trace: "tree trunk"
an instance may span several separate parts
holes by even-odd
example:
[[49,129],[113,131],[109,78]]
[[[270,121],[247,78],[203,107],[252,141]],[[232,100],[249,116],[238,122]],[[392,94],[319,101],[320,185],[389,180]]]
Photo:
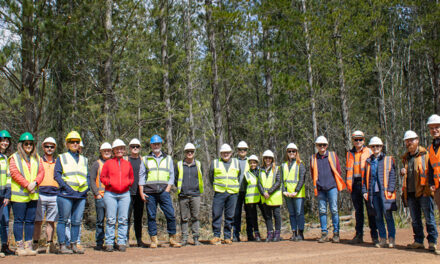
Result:
[[263,31],[264,53],[264,60],[265,76],[266,90],[267,104],[268,122],[269,128],[268,141],[268,145],[269,149],[275,151],[276,144],[274,136],[275,124],[275,117],[273,109],[274,105],[273,85],[272,78],[272,67],[271,54],[269,42],[269,34],[268,29],[264,28]]
[[104,23],[105,35],[105,39],[107,50],[107,57],[105,58],[104,65],[103,87],[104,89],[104,118],[103,135],[106,140],[110,139],[112,135],[111,120],[111,111],[113,99],[112,74],[113,67],[112,52],[112,20],[113,0],[106,0],[105,5],[105,18]]
[[434,103],[434,112],[437,113],[440,111],[440,80],[439,76],[440,72],[440,68],[438,63],[436,63],[436,61],[435,57],[431,57],[432,63],[433,72],[434,96],[433,95]]
[[218,80],[217,49],[216,51],[215,34],[212,19],[212,0],[205,0],[206,10],[206,23],[210,54],[211,52],[211,70],[212,74],[210,79],[212,91],[212,107],[214,116],[214,120],[216,144],[216,151],[218,155],[220,148],[223,143],[223,128],[220,99],[220,94]]
[[[380,124],[383,129],[383,134],[387,135],[388,133],[387,119],[386,110],[385,89],[385,83],[383,71],[382,66],[380,60],[381,46],[378,40],[376,40],[375,43],[375,62],[376,66],[379,85],[378,84],[379,102]],[[385,148],[387,151],[388,147],[388,142],[389,141],[385,140]]]
[[193,144],[195,141],[195,131],[193,109],[193,74],[192,76],[193,68],[193,61],[192,57],[193,51],[192,36],[193,38],[192,32],[191,19],[192,11],[192,6],[193,0],[188,0],[183,14],[184,18],[184,28],[185,48],[187,68],[186,81],[188,97],[189,111],[189,139]]

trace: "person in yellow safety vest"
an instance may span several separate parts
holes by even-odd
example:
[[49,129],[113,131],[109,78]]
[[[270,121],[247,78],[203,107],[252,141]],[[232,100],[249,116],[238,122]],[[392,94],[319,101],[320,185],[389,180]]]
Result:
[[[395,235],[396,231],[392,211],[397,211],[396,200],[396,175],[394,159],[390,156],[386,156],[382,151],[383,147],[383,143],[381,139],[377,137],[370,138],[369,147],[372,149],[373,153],[366,161],[366,165],[364,173],[364,178],[362,190],[364,199],[369,203],[369,206],[375,210],[375,216],[376,222],[379,232],[379,243],[375,244],[375,246],[380,248],[388,246],[389,248],[393,248],[395,244]],[[385,228],[384,217],[385,217],[387,224],[387,228]],[[387,244],[387,229],[389,243]]]
[[105,236],[104,223],[106,211],[103,196],[104,198],[105,186],[101,183],[100,178],[101,172],[105,162],[111,158],[112,158],[112,147],[110,143],[104,142],[100,147],[100,156],[98,160],[93,163],[90,172],[90,187],[93,193],[95,199],[96,219],[95,237],[96,245],[93,249],[103,251],[104,249],[104,238]]
[[246,219],[248,224],[250,225],[246,227],[254,234],[254,241],[261,242],[261,238],[259,230],[258,224],[257,205],[260,209],[263,213],[264,208],[261,202],[261,197],[260,193],[258,189],[258,185],[259,170],[258,163],[259,161],[257,155],[252,155],[247,159],[249,164],[249,169],[245,173],[245,185],[246,189],[245,200]]
[[298,152],[297,144],[291,143],[286,148],[286,155],[285,162],[281,165],[280,169],[283,185],[283,192],[289,213],[292,235],[290,239],[292,241],[299,241],[304,240],[304,228],[305,224],[304,211],[305,187],[305,174],[306,170]]
[[0,223],[1,249],[0,257],[7,255],[13,255],[16,253],[10,249],[8,244],[9,222],[9,218],[11,207],[10,202],[11,190],[11,179],[9,176],[9,171],[7,163],[8,158],[7,156],[10,151],[11,143],[11,137],[8,131],[2,130],[0,133]]
[[332,217],[333,231],[332,243],[340,243],[339,230],[338,197],[338,192],[346,188],[346,185],[341,176],[341,170],[338,157],[334,151],[327,151],[328,145],[328,140],[323,136],[319,136],[315,141],[315,145],[318,152],[314,154],[310,157],[310,167],[313,183],[315,196],[318,198],[320,222],[321,224],[321,236],[318,240],[319,243],[331,242],[328,235],[327,220],[327,208],[329,204]]
[[163,140],[159,135],[153,135],[150,140],[150,146],[152,150],[149,155],[143,157],[139,173],[139,190],[142,200],[146,203],[148,218],[148,231],[151,241],[150,248],[157,248],[158,245],[156,217],[157,211],[157,205],[159,204],[167,220],[167,231],[169,235],[169,242],[171,247],[181,247],[180,243],[177,242],[176,233],[176,222],[172,199],[170,194],[171,188],[174,183],[175,171],[172,157],[161,151]]
[[[367,204],[363,198],[362,193],[362,172],[365,168],[365,161],[372,155],[372,151],[368,147],[364,145],[365,139],[364,132],[357,130],[352,133],[352,142],[354,147],[347,152],[346,163],[346,179],[347,189],[351,192],[351,196],[355,213],[356,225],[355,227],[356,233],[354,237],[350,242],[352,244],[358,244],[363,243],[364,215],[364,203]],[[374,214],[372,213],[372,209],[367,207],[368,222],[370,229],[370,233],[373,243],[378,242],[378,234]]]
[[175,185],[177,186],[178,192],[178,196],[181,218],[182,242],[182,246],[186,246],[188,243],[188,227],[190,220],[194,244],[195,245],[200,245],[199,238],[199,215],[201,200],[201,196],[204,190],[201,162],[195,159],[195,146],[191,143],[187,143],[184,148],[185,159],[178,162],[177,165]]
[[221,244],[221,233],[222,219],[223,213],[225,218],[223,230],[224,236],[224,243],[229,245],[232,244],[231,231],[236,203],[239,190],[239,181],[240,169],[238,161],[236,158],[232,158],[232,148],[227,144],[223,144],[220,149],[220,154],[221,158],[213,160],[210,167],[209,174],[210,183],[214,190],[214,195],[212,207],[212,225],[214,236],[214,238],[210,240],[210,244],[215,245]]
[[[32,249],[32,238],[34,230],[34,224],[38,200],[39,195],[38,185],[43,181],[44,175],[44,168],[40,158],[37,153],[34,138],[29,132],[21,134],[17,147],[17,151],[8,160],[11,179],[11,196],[12,208],[14,215],[14,225],[13,227],[14,235],[17,246],[16,254],[19,256],[34,256],[38,253]],[[23,232],[24,234],[24,243],[23,240]]]
[[[233,242],[240,242],[241,221],[243,205],[245,204],[245,198],[246,190],[245,185],[246,181],[245,178],[245,174],[249,169],[249,165],[247,160],[248,144],[244,141],[240,141],[237,146],[238,152],[238,157],[237,157],[239,164],[240,169],[239,182],[240,186],[234,215],[233,234]],[[251,225],[248,220],[248,217],[246,217],[246,221],[247,241],[254,241],[255,239],[253,235],[251,228],[250,230]]]
[[[276,166],[274,154],[271,150],[266,150],[263,154],[263,163],[260,170],[258,181],[258,188],[260,192],[265,211],[265,219],[267,230],[266,242],[279,242],[281,239],[281,207],[282,203],[281,182],[282,184],[280,169]],[[275,231],[273,229],[273,217],[275,220]]]
[[54,154],[56,147],[56,142],[54,138],[48,137],[43,141],[42,146],[45,155],[42,158],[42,162],[44,169],[44,178],[39,187],[39,198],[37,208],[33,238],[33,249],[38,251],[42,225],[45,218],[46,220],[46,244],[45,253],[57,253],[56,247],[53,241],[55,226],[55,222],[57,221],[58,215],[57,197],[59,184],[54,179],[54,175],[55,161]]
[[[57,230],[58,241],[60,246],[59,253],[64,254],[82,254],[85,252],[77,246],[78,236],[86,201],[87,193],[89,189],[89,183],[88,160],[83,155],[79,154],[79,146],[81,139],[80,134],[76,131],[70,131],[65,140],[68,151],[60,155],[57,159],[55,166],[55,179],[58,183],[60,188],[57,200],[59,215]],[[66,224],[71,217],[70,239],[71,237],[71,249],[66,248]]]

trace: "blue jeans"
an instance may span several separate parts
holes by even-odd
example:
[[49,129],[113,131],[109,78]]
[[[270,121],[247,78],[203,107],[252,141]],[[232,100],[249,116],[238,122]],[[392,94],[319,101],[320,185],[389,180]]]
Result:
[[106,222],[105,241],[106,245],[113,245],[115,238],[115,232],[116,218],[118,222],[118,234],[117,245],[125,245],[127,240],[128,218],[128,212],[130,204],[131,197],[129,191],[120,194],[112,192],[106,191],[104,195],[104,201],[106,209],[106,216],[107,220]]
[[295,198],[285,197],[286,202],[289,213],[290,223],[292,232],[293,231],[304,230],[305,221],[304,214],[304,198]]
[[437,242],[438,233],[436,227],[434,212],[434,202],[431,196],[425,197],[427,196],[415,197],[413,193],[408,193],[408,204],[412,221],[412,225],[414,234],[414,241],[423,244],[424,238],[424,233],[423,229],[422,216],[421,212],[423,211],[426,223],[426,227],[428,235],[427,238],[428,242],[436,244]]
[[[71,241],[71,219],[70,217],[67,221],[65,226],[66,226],[65,232],[66,238],[65,243],[68,247],[70,245]],[[81,232],[82,228],[81,225],[79,226],[78,237],[77,244],[80,244],[81,240]]]
[[31,241],[33,237],[34,228],[34,224],[38,200],[33,200],[29,202],[12,202],[12,208],[14,216],[14,221],[13,230],[15,241],[23,241],[23,230],[24,232],[24,241]]
[[58,243],[62,244],[66,244],[66,225],[70,217],[71,219],[71,223],[70,236],[72,243],[77,243],[82,219],[86,201],[86,199],[76,199],[66,198],[58,196],[57,199],[58,210],[59,214],[59,218],[57,228]]
[[[11,206],[10,203],[6,206],[3,206],[0,210],[0,231],[1,243],[4,244],[8,244],[9,221],[9,218]],[[3,199],[5,198],[1,198],[0,201],[0,205],[3,205]]]
[[[353,204],[355,211],[356,227],[355,225],[356,235],[363,235],[364,221],[364,203],[367,207],[367,201],[363,198],[362,189],[362,183],[361,179],[355,179],[353,183],[352,188],[351,196]],[[371,238],[374,240],[378,239],[378,235],[375,218],[373,214],[369,213],[369,210],[367,210],[368,221],[369,225]]]
[[[376,218],[376,224],[379,231],[379,234],[380,238],[387,238],[387,230],[388,228],[388,238],[395,238],[395,233],[396,233],[394,220],[392,215],[392,211],[388,209],[384,215],[384,208],[383,203],[380,192],[375,192],[373,195],[373,205],[375,209],[376,213],[375,220]],[[387,227],[387,229],[385,227],[384,218],[385,216]]]
[[156,213],[157,215],[157,203],[159,205],[166,218],[167,224],[167,230],[168,234],[172,235],[176,235],[176,222],[174,210],[173,205],[171,198],[170,193],[163,191],[162,193],[148,194],[147,203],[146,205],[148,214],[148,231],[150,236],[156,236],[157,234]]
[[337,206],[338,200],[338,192],[337,188],[333,188],[327,191],[318,191],[319,214],[320,218],[321,228],[321,232],[328,233],[327,224],[327,204],[329,204],[330,210],[332,216],[333,232],[338,234],[339,230],[339,225],[338,204]]
[[104,229],[104,222],[106,211],[105,207],[106,209],[105,203],[103,198],[99,199],[95,199],[96,219],[96,227],[95,236],[96,244],[102,246],[104,243],[105,232]]
[[215,192],[213,200],[212,211],[212,219],[213,217],[212,224],[213,232],[215,237],[220,237],[221,235],[222,216],[225,215],[224,226],[224,239],[231,239],[231,228],[234,221],[234,216],[235,210],[238,194],[222,193]]

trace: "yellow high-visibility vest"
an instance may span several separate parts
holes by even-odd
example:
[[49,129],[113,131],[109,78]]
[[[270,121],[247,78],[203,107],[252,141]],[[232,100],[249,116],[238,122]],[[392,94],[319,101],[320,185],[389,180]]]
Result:
[[[40,158],[37,154],[37,158],[33,157],[30,158],[30,170],[25,160],[16,152],[8,159],[9,163],[11,158],[14,159],[17,168],[21,175],[30,183],[34,181],[37,177],[38,172],[39,168],[39,162]],[[38,188],[36,188],[35,193],[31,193],[25,188],[11,178],[11,201],[15,202],[19,202],[26,203],[32,200],[38,200],[39,196],[38,192]]]
[[[178,194],[180,194],[182,185],[183,177],[183,161],[179,161],[177,165],[178,167],[178,172],[179,170],[177,185],[178,190]],[[199,190],[201,194],[202,194],[204,190],[203,185],[203,178],[201,169],[201,165],[200,161],[197,160],[195,161],[198,173]]]
[[219,159],[214,160],[214,180],[213,184],[215,193],[216,192],[222,193],[226,192],[234,194],[239,192],[239,184],[238,180],[240,171],[239,168],[238,160],[232,157],[230,166],[227,172],[223,162]]
[[87,166],[88,161],[83,155],[79,155],[79,159],[77,163],[71,153],[67,152],[60,155],[60,159],[63,171],[62,179],[75,191],[79,192],[83,192],[88,189],[87,176],[88,171]]

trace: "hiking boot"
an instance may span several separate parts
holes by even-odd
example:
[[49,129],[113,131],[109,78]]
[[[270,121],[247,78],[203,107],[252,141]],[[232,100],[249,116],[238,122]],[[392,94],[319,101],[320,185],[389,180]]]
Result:
[[389,240],[388,247],[390,248],[394,248],[395,244],[395,238],[394,237],[390,237]]
[[70,248],[69,250],[65,244],[60,244],[60,248],[58,253],[61,254],[73,254],[73,252]]
[[359,244],[363,243],[363,235],[359,234],[356,234],[353,239],[349,241],[349,244]]
[[8,255],[13,255],[16,253],[10,249],[9,248],[8,244],[2,244],[1,251],[3,253],[7,256]]
[[281,241],[280,230],[276,230],[274,234],[273,242],[277,242]]
[[148,247],[147,246],[144,242],[141,241],[143,240],[138,240],[137,243],[137,247],[144,248]]
[[274,237],[274,232],[272,231],[268,231],[267,236],[265,242],[272,242]]
[[340,238],[339,233],[334,233],[332,240],[333,243],[340,243]]
[[107,245],[105,248],[105,252],[113,252],[114,250],[114,249],[113,245]]
[[16,244],[16,248],[15,255],[20,256],[26,256],[26,252],[24,248],[24,244],[23,241],[17,241]]
[[180,243],[182,247],[189,245],[188,244],[188,242],[186,238],[185,238],[183,239],[182,239],[181,243]]
[[436,244],[434,243],[429,243],[429,248],[427,249],[437,255],[440,255],[440,251],[438,250],[437,249]]
[[76,244],[78,243],[73,243],[71,244],[71,248],[73,252],[73,253],[78,254],[84,254],[84,249],[83,251],[82,247],[78,247],[80,246]]
[[0,258],[5,258],[6,255],[2,252],[0,252]]
[[158,240],[157,236],[151,236],[151,239],[150,248],[157,248],[158,246]]
[[94,247],[94,250],[99,251],[104,251],[105,249],[105,247],[101,244],[97,245]]
[[330,242],[330,239],[327,232],[322,232],[321,235],[321,237],[318,241],[318,243],[323,243]]
[[193,237],[194,245],[197,246],[201,245],[200,240],[199,242],[199,237],[197,236],[195,236]]
[[298,235],[296,238],[297,240],[295,241],[303,241],[304,239],[304,231],[303,230],[299,230]]
[[126,252],[126,250],[127,246],[125,245],[118,245],[118,251],[122,252]]
[[288,240],[293,241],[298,241],[297,238],[297,232],[298,231],[294,230],[292,231],[292,235],[290,239]]
[[413,244],[407,244],[407,248],[410,249],[424,249],[424,245],[422,243],[416,242],[411,243]]
[[24,247],[26,254],[26,256],[35,256],[37,255],[37,251],[33,250],[33,244],[32,240],[31,240],[24,242]]
[[224,244],[228,245],[232,245],[233,241],[230,239],[225,239],[224,242]]
[[221,244],[221,240],[220,237],[215,237],[208,242],[212,245],[219,245]]
[[259,232],[257,231],[255,232],[254,233],[256,243],[257,242],[261,242],[261,237]]
[[379,246],[379,241],[376,237],[376,239],[372,239],[372,243],[377,247],[379,247],[378,244]]
[[32,244],[32,250],[37,251],[38,251],[39,245],[39,241],[38,240],[36,241],[34,240]]
[[247,241],[250,242],[255,241],[255,238],[253,234],[251,233],[250,232],[247,236]]
[[47,243],[46,246],[46,253],[49,254],[56,254],[58,252],[55,243],[52,242],[54,241],[51,241]]
[[374,245],[378,248],[383,248],[387,246],[387,243],[386,238],[380,238],[378,243]]
[[181,244],[177,242],[176,235],[170,235],[169,238],[169,242],[171,247],[178,248],[182,247],[182,245]]

